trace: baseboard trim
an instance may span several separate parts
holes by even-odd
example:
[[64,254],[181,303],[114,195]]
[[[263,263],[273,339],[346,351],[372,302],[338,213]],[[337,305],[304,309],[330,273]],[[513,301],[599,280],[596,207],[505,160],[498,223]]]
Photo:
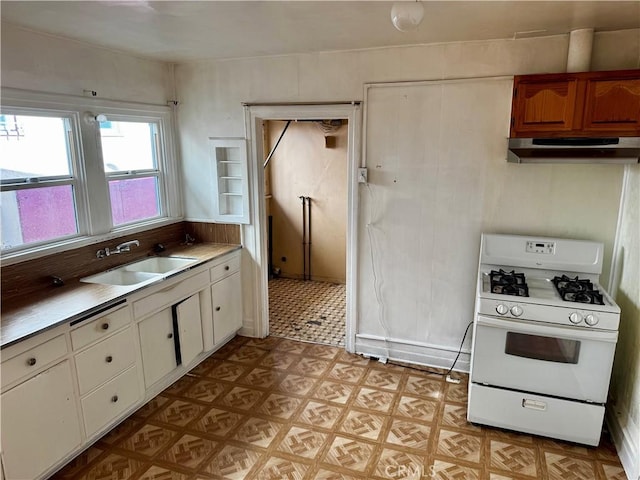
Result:
[[629,419],[629,415],[625,408],[612,408],[608,406],[606,416],[606,421],[614,444],[626,474],[629,480],[640,480],[640,446],[634,438],[634,430],[637,438],[640,429],[636,426],[627,424],[623,425],[621,421],[624,418]]
[[251,326],[243,325],[239,331],[237,332],[239,336],[250,337],[256,337],[255,330],[254,326],[252,324]]
[[[435,345],[396,339],[385,339],[381,337],[370,335],[360,334],[356,335],[355,350],[359,354],[420,365],[446,369],[450,368],[458,352],[452,349]],[[470,352],[463,350],[455,366],[454,371],[468,373],[470,368]]]

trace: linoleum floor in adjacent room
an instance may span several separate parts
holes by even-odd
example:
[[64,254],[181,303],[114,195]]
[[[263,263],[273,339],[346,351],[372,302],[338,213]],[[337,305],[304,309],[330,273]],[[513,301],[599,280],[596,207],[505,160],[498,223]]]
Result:
[[151,401],[62,470],[54,479],[109,480],[206,480],[210,479],[311,480],[397,479],[498,480],[625,480],[624,474],[611,442],[605,436],[599,449],[473,425],[466,423],[467,375],[459,375],[461,384],[446,383],[442,376],[403,367],[371,361],[337,348],[272,337],[263,340],[237,337]]
[[346,285],[339,284],[283,278],[276,278],[269,281],[269,321],[270,335],[308,342],[338,346],[344,346],[346,318]]

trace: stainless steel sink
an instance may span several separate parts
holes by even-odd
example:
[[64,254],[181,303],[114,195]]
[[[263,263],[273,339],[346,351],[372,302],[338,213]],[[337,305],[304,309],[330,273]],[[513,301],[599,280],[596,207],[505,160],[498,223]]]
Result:
[[96,274],[86,277],[80,279],[81,282],[121,286],[131,286],[146,283],[150,283],[168,276],[173,273],[176,273],[192,264],[196,263],[199,259],[190,257],[151,257]]

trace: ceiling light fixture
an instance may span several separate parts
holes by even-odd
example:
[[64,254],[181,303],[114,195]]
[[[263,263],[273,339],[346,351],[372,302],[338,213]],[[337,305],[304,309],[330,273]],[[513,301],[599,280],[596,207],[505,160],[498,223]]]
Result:
[[424,8],[422,3],[418,0],[414,2],[407,1],[394,3],[391,10],[391,20],[396,29],[403,32],[411,31],[416,29],[423,19],[424,15]]

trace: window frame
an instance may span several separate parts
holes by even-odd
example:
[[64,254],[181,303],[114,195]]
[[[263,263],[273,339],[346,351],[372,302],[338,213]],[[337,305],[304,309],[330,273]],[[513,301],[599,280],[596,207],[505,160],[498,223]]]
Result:
[[[49,241],[31,243],[0,252],[0,265],[7,265],[100,242],[178,222],[183,220],[180,167],[175,145],[174,110],[168,106],[45,93],[6,88],[1,88],[0,113],[14,115],[57,116],[67,118],[72,138],[68,138],[74,194],[78,234]],[[114,226],[112,220],[111,205],[108,187],[110,179],[115,179],[105,171],[102,158],[99,123],[95,117],[100,113],[115,121],[147,122],[156,124],[159,140],[155,148],[157,168],[158,187],[159,217]],[[9,184],[2,183],[2,191],[39,187],[26,182],[17,182]],[[38,182],[38,186],[54,186],[61,178],[54,179]]]

